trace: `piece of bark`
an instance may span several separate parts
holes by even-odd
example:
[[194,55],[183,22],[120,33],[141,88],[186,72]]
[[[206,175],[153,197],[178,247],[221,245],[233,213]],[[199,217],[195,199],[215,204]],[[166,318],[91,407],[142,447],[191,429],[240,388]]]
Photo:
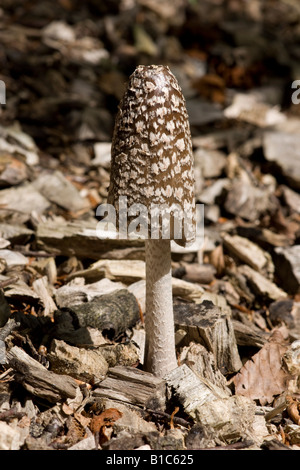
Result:
[[236,229],[238,234],[253,241],[263,248],[267,249],[271,249],[275,247],[287,246],[290,243],[285,234],[275,233],[268,229],[255,226],[237,226]]
[[25,245],[33,235],[34,231],[29,229],[25,226],[16,224],[11,225],[13,224],[0,223],[0,231],[1,235],[4,239],[9,240],[12,244],[16,245],[17,244],[23,244]]
[[238,216],[249,221],[256,221],[265,212],[270,209],[269,193],[264,189],[252,185],[251,181],[245,181],[242,179],[238,179],[233,181],[224,205],[225,210],[233,215]]
[[288,187],[283,185],[281,188],[285,202],[289,208],[291,214],[294,212],[300,214],[300,195],[299,193],[294,191]]
[[109,367],[114,367],[118,365],[123,366],[134,366],[138,365],[139,361],[139,347],[131,341],[124,343],[110,344],[104,344],[98,349],[107,362]]
[[7,249],[3,249],[1,250],[0,251],[0,259],[5,261],[7,267],[10,268],[14,266],[26,266],[28,263],[28,258],[26,257],[21,253],[12,251],[12,250]]
[[227,281],[219,280],[215,280],[215,281],[211,287],[211,291],[223,296],[226,300],[227,304],[231,306],[231,307],[239,304],[240,302],[240,296],[235,288],[231,282]]
[[203,287],[193,283],[186,281],[182,279],[178,279],[173,277],[172,280],[172,287],[173,297],[177,296],[188,300],[196,300],[201,298],[204,292],[204,291]]
[[263,331],[259,330],[255,325],[249,326],[241,322],[242,321],[232,320],[233,327],[236,340],[238,346],[255,347],[260,348],[264,345],[267,340],[269,335]]
[[285,352],[283,356],[283,360],[285,364],[286,368],[291,375],[292,376],[294,376],[300,380],[300,340],[297,340],[290,344],[288,348]]
[[205,428],[209,432],[226,444],[230,444],[246,438],[254,438],[253,427],[254,419],[255,417],[256,405],[254,401],[248,398],[239,396],[233,396],[225,398],[207,402],[196,408],[196,421],[201,423]]
[[68,281],[76,277],[83,277],[89,282],[95,282],[103,278],[107,278],[114,281],[125,282],[123,283],[129,284],[145,278],[145,262],[140,260],[115,260],[103,259],[94,263],[85,270],[79,271],[68,276]]
[[108,294],[103,295],[88,302],[75,305],[72,306],[68,309],[74,319],[77,323],[79,327],[89,327],[96,328],[101,331],[103,335],[107,335],[112,339],[125,332],[127,328],[133,327],[137,323],[140,318],[140,313],[139,306],[136,299],[133,294],[126,289],[121,289]]
[[99,259],[121,260],[145,260],[145,251],[144,246],[139,246],[141,247],[128,247],[118,249],[116,248],[99,255]]
[[109,398],[101,398],[101,405],[104,409],[108,409],[113,408],[117,409],[122,415],[114,424],[114,432],[117,433],[121,432],[125,430],[132,434],[141,433],[156,432],[157,430],[155,423],[146,421],[142,416],[141,408],[132,406],[129,406],[117,401],[115,401]]
[[23,444],[21,437],[21,429],[15,428],[10,425],[9,424],[2,421],[0,421],[0,450],[5,451],[6,450],[12,451],[19,450],[21,446],[21,444]]
[[202,377],[196,375],[185,363],[170,372],[165,378],[167,384],[170,389],[172,394],[176,397],[183,407],[184,411],[193,419],[196,419],[197,415],[197,409],[205,403],[221,398],[227,397],[228,395],[223,389],[218,387]]
[[6,357],[6,347],[5,340],[8,335],[21,324],[17,323],[14,318],[9,318],[3,327],[0,328],[0,364],[4,364],[7,362]]
[[49,340],[54,339],[52,338],[60,339],[72,345],[80,347],[87,347],[91,346],[96,347],[106,343],[106,341],[102,334],[98,329],[89,327],[78,327],[78,322],[73,318],[72,313],[67,310],[57,310],[54,315],[54,326],[50,329],[49,327]]
[[293,316],[292,312],[294,305],[294,301],[288,298],[286,299],[280,300],[273,302],[269,305],[269,318],[273,326],[282,325],[280,324],[285,323],[289,329],[293,328],[295,325]]
[[47,251],[58,255],[69,256],[75,255],[79,258],[86,258],[98,260],[101,255],[106,252],[115,249],[120,249],[120,247],[139,247],[144,245],[144,242],[140,240],[119,240],[110,238],[106,239],[100,239],[97,234],[97,221],[93,222],[79,221],[61,223],[50,221],[38,224],[36,230],[36,238],[38,247]]
[[216,366],[213,354],[207,350],[203,345],[191,342],[188,346],[183,347],[180,352],[179,359],[180,365],[186,364],[195,374],[202,377],[207,380],[212,384],[218,387],[224,391],[224,393],[230,396],[231,392],[227,385],[226,379],[224,376]]
[[7,359],[8,363],[15,371],[15,380],[20,383],[29,392],[35,396],[52,403],[68,398],[75,398],[76,394],[77,385],[74,379],[66,375],[59,375],[53,372],[49,371],[37,361],[31,357],[20,348],[14,345],[7,354]]
[[295,302],[291,313],[292,314],[293,322],[293,326],[289,329],[289,333],[292,341],[295,340],[300,340],[300,302]]
[[55,296],[55,300],[59,308],[67,308],[73,305],[79,304],[90,301],[96,297],[100,297],[101,295],[108,294],[125,287],[122,283],[112,281],[106,278],[101,279],[101,280],[94,283],[86,284],[83,278],[76,277],[71,281],[68,284],[64,285],[56,290],[54,296]]
[[292,187],[299,189],[300,187],[300,160],[299,156],[300,138],[299,134],[280,132],[277,130],[266,132],[264,135],[263,145],[264,155],[267,161],[276,163],[276,164],[280,169],[283,175]]
[[35,189],[32,184],[26,183],[18,187],[1,190],[0,195],[0,206],[2,207],[1,216],[1,220],[4,222],[9,222],[13,224],[20,224],[25,223],[30,219],[33,209],[38,214],[43,214],[50,206],[50,202]]
[[300,426],[296,424],[287,424],[289,425],[285,426],[284,431],[287,436],[289,444],[293,446],[296,446],[292,449],[297,450],[299,449],[300,441]]
[[12,186],[20,184],[28,178],[27,167],[24,162],[20,160],[9,155],[3,155],[3,153],[0,157],[0,187],[3,188]]
[[211,205],[217,203],[217,201],[221,198],[223,198],[223,195],[227,194],[227,192],[230,186],[230,180],[226,178],[219,178],[217,180],[197,194],[196,195],[202,204]]
[[33,185],[46,199],[71,212],[86,211],[90,208],[89,202],[82,197],[74,185],[59,171],[51,173],[44,171],[34,180]]
[[112,451],[121,451],[136,450],[145,444],[145,437],[143,433],[136,433],[133,435],[126,430],[122,430],[124,431],[119,432],[117,436],[112,438],[106,442],[102,443],[102,449],[105,451],[109,450]]
[[225,167],[226,163],[226,157],[224,153],[218,150],[214,150],[206,149],[199,147],[194,151],[195,167],[196,170],[199,165],[204,178],[215,178],[220,177]]
[[108,398],[130,404],[153,409],[163,410],[165,406],[166,385],[164,380],[154,376],[153,374],[130,367],[122,366],[117,366],[108,370],[107,377],[101,382],[100,386],[93,391],[93,395],[96,397]]
[[5,297],[4,293],[2,289],[0,289],[0,328],[1,328],[6,324],[8,319],[9,319],[11,312],[9,305]]
[[286,450],[293,450],[290,446],[286,445],[285,444],[281,442],[276,438],[276,439],[265,440],[262,444],[261,447],[262,450],[281,450],[279,451]]
[[32,288],[21,279],[17,279],[8,286],[5,290],[5,297],[8,299],[15,299],[20,300],[26,302],[35,303],[35,304],[39,302],[40,298],[39,298],[38,294],[36,294]]
[[215,280],[216,269],[211,264],[205,264],[191,263],[184,265],[184,274],[182,278],[187,281],[192,282],[203,284],[209,284]]
[[54,312],[58,309],[52,297],[52,295],[49,288],[48,281],[47,277],[45,276],[43,277],[35,280],[32,285],[33,289],[39,297],[42,304],[43,304],[44,308],[43,315],[48,317],[52,317]]
[[208,431],[205,426],[200,423],[195,423],[192,427],[187,435],[185,440],[186,448],[189,450],[194,450],[214,448],[216,446],[216,442],[214,438],[215,434]]
[[90,383],[95,384],[99,383],[105,376],[108,370],[108,364],[100,349],[96,349],[90,350],[71,346],[60,340],[53,340],[50,348],[47,357],[51,365],[51,370],[59,374],[67,373],[67,374],[76,379]]
[[280,279],[284,289],[289,293],[294,294],[300,292],[300,245],[296,245],[289,247],[275,248],[275,254],[274,261],[276,268],[276,273]]
[[271,257],[268,253],[264,251],[257,245],[246,238],[235,235],[231,236],[226,233],[223,237],[224,246],[227,250],[241,261],[247,264],[257,271],[269,277],[273,278],[274,268]]
[[267,103],[261,101],[259,97],[255,94],[250,92],[251,93],[237,93],[234,97],[233,101],[224,111],[225,116],[229,119],[236,119],[250,123],[263,128],[281,123],[285,121],[285,115],[277,109],[277,107],[272,106]]
[[249,128],[245,127],[240,127],[234,126],[234,128],[229,128],[220,130],[202,135],[198,135],[192,138],[194,148],[201,147],[208,149],[218,149],[228,147],[229,149],[243,143],[249,139],[251,132]]
[[287,297],[287,294],[275,284],[253,269],[246,265],[242,265],[237,268],[238,272],[243,275],[246,279],[250,287],[254,294],[262,299],[269,301],[279,300],[279,299]]
[[56,260],[52,257],[46,257],[44,258],[38,257],[38,259],[33,261],[31,265],[37,272],[44,276],[47,276],[48,281],[52,286],[56,283],[57,279],[57,269],[55,261]]
[[197,342],[204,345],[214,356],[216,364],[223,374],[233,373],[239,370],[242,364],[239,355],[234,334],[233,326],[229,317],[219,308],[210,301],[205,300],[200,304],[174,304],[174,317],[176,327],[187,331],[187,335],[184,339],[185,345],[192,341]]

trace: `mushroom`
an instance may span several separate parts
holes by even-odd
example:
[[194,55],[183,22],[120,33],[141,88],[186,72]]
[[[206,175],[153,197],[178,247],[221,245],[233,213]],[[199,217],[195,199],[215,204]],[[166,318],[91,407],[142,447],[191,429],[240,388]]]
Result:
[[[194,241],[196,229],[195,214],[193,158],[190,129],[184,98],[176,79],[167,66],[152,65],[150,66],[138,66],[131,76],[123,98],[120,103],[116,119],[112,145],[111,170],[111,177],[108,198],[108,203],[113,205],[116,211],[118,223],[125,218],[120,208],[121,197],[125,198],[128,209],[127,227],[136,228],[134,221],[134,210],[130,212],[131,208],[139,208],[142,213],[140,237],[145,239],[146,279],[146,307],[145,326],[146,336],[144,369],[161,378],[177,366],[175,347],[172,289],[171,250],[171,239],[183,246]],[[131,232],[127,234],[130,239]]]

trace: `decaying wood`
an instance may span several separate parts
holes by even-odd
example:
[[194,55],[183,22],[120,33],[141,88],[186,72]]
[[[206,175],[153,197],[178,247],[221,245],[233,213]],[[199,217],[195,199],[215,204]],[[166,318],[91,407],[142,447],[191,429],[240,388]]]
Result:
[[232,320],[233,327],[236,340],[238,346],[248,346],[260,348],[265,344],[269,335],[266,333],[253,326],[249,326],[240,321]]
[[105,240],[98,238],[96,230],[97,226],[97,221],[93,222],[78,221],[74,222],[63,223],[52,221],[43,223],[39,223],[36,230],[37,245],[39,248],[58,255],[71,256],[75,255],[79,258],[85,258],[98,260],[101,255],[109,250],[118,249],[121,247],[136,247],[143,246],[144,242],[137,240],[118,240],[111,238]]
[[10,223],[19,225],[27,222],[30,218],[33,207],[35,208],[36,213],[41,214],[50,206],[49,201],[45,198],[34,188],[32,184],[26,183],[16,188],[14,187],[2,190],[0,196],[0,204],[4,209],[6,214],[5,221],[9,221]]
[[183,279],[190,282],[194,282],[202,284],[209,284],[214,281],[215,277],[216,270],[213,265],[205,264],[200,264],[193,263],[189,264],[185,264],[184,267]]
[[187,365],[183,364],[169,373],[165,378],[168,386],[172,391],[182,405],[187,414],[194,419],[196,419],[198,408],[204,404],[217,399],[228,397],[228,394],[222,389],[213,384],[206,379],[195,374]]
[[0,364],[4,364],[7,362],[6,355],[6,349],[5,340],[6,338],[12,331],[20,326],[20,323],[16,322],[17,321],[13,318],[9,318],[5,324],[1,329],[0,327]]
[[128,284],[145,278],[145,262],[140,260],[112,260],[104,259],[98,261],[91,265],[88,269],[77,272],[68,276],[68,281],[76,277],[81,277],[85,278],[87,282],[95,282],[105,277],[111,280],[117,281],[121,281]]
[[270,281],[257,271],[253,270],[250,266],[246,265],[241,265],[243,266],[238,267],[238,272],[244,276],[249,284],[252,288],[255,293],[256,291],[260,298],[264,298],[268,301],[277,300],[285,297],[288,295],[274,283]]
[[225,374],[235,372],[240,369],[242,364],[238,352],[232,324],[230,318],[226,315],[215,305],[210,301],[205,300],[200,304],[180,304],[174,305],[174,317],[176,327],[185,330],[187,334],[183,341],[187,344],[192,341],[201,343],[210,351],[214,354],[217,367]]
[[57,307],[54,301],[53,302],[52,294],[49,290],[48,280],[46,276],[43,277],[38,279],[36,279],[33,283],[33,288],[36,293],[39,297],[43,303],[44,307],[44,314],[47,318],[47,316],[52,317],[55,310],[57,310]]
[[67,308],[73,305],[91,301],[93,298],[101,296],[101,295],[110,293],[116,290],[124,289],[124,284],[112,281],[106,278],[101,279],[101,280],[94,283],[86,284],[84,279],[80,277],[76,277],[73,281],[71,281],[67,284],[55,290],[54,294],[55,300],[59,308]]
[[75,212],[89,209],[89,204],[87,200],[83,198],[75,187],[60,171],[51,172],[43,171],[36,179],[32,185],[48,200],[69,211]]
[[126,289],[121,289],[108,294],[103,295],[97,298],[92,299],[90,302],[69,306],[69,311],[78,324],[78,327],[89,327],[96,328],[102,332],[112,338],[116,337],[127,329],[135,325],[140,318],[140,313],[139,306],[133,294]]
[[[181,350],[179,357],[179,361],[180,365],[186,364],[195,374],[206,379],[210,383],[215,385],[224,391],[224,393],[230,396],[231,392],[227,385],[227,382],[224,376],[219,370],[216,366],[214,357],[213,353],[208,351],[203,345],[191,342],[189,345],[179,349]],[[177,330],[178,332],[183,330]]]
[[133,367],[139,364],[140,351],[138,346],[132,341],[127,341],[126,343],[108,344],[103,344],[99,349],[103,356],[107,362],[109,367],[114,367],[118,365],[125,366],[131,366]]
[[274,267],[271,258],[270,254],[264,251],[258,246],[252,242],[245,238],[237,235],[233,236],[227,234],[223,236],[224,244],[231,254],[235,255],[238,259],[247,264],[257,271],[258,271],[266,275],[266,277],[273,276],[274,271]]
[[109,398],[98,398],[97,401],[100,401],[101,405],[104,409],[109,409],[113,408],[118,410],[123,415],[114,423],[114,432],[116,433],[121,432],[125,430],[130,433],[141,433],[156,432],[157,430],[154,422],[150,422],[146,421],[142,416],[147,414],[138,406],[128,406],[128,404],[124,404],[119,401],[115,401]]
[[116,367],[109,369],[107,376],[101,383],[99,387],[94,390],[94,397],[108,397],[111,399],[134,405],[161,410],[165,408],[166,389],[165,380],[156,377],[152,374],[131,367],[117,366]]
[[59,374],[67,374],[76,379],[94,384],[100,382],[106,375],[108,368],[108,364],[99,349],[90,350],[69,345],[63,341],[53,340],[47,357],[51,365],[51,370]]
[[268,161],[276,163],[280,168],[283,173],[293,188],[300,189],[300,170],[299,153],[300,138],[299,134],[281,132],[277,131],[266,132],[264,136],[264,141],[263,143],[265,156]]
[[280,278],[283,286],[289,293],[294,294],[300,292],[300,245],[296,245],[289,247],[277,247],[275,250],[276,257],[275,255],[276,273]]
[[7,301],[5,297],[5,295],[2,289],[0,289],[0,328],[2,328],[7,322],[10,316],[11,310]]
[[74,379],[67,375],[59,375],[53,372],[49,371],[37,361],[31,357],[20,348],[14,345],[7,354],[7,360],[9,364],[15,371],[15,379],[22,384],[27,391],[41,399],[54,403],[65,398],[74,398],[76,394],[77,385]]

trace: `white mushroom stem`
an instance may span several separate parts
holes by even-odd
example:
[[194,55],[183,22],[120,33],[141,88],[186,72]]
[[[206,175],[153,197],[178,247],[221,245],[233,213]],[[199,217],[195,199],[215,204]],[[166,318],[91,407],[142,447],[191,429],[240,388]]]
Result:
[[172,290],[171,255],[170,240],[155,240],[149,239],[145,241],[146,255],[146,313],[145,324],[146,338],[144,368],[158,377],[162,377],[172,370],[177,367],[177,363],[175,349],[174,324]]

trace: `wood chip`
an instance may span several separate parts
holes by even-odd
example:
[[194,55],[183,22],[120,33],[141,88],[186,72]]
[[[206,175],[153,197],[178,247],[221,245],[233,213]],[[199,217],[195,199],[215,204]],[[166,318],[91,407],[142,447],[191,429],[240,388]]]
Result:
[[16,380],[21,383],[24,388],[33,395],[53,403],[66,398],[75,398],[76,394],[77,385],[74,379],[66,375],[59,375],[53,372],[49,371],[37,361],[31,357],[20,348],[14,345],[7,354],[7,360],[9,364],[16,372]]
[[183,341],[187,344],[191,341],[202,343],[213,355],[217,366],[223,374],[235,372],[239,370],[242,364],[239,356],[232,324],[230,318],[226,315],[216,306],[211,301],[205,300],[200,304],[174,304],[174,316],[176,327],[185,330],[187,334]]
[[94,396],[99,397],[108,398],[130,404],[145,407],[159,409],[163,410],[165,405],[165,381],[149,373],[133,368],[122,366],[116,366],[116,367],[109,369],[107,377],[103,380],[98,388],[94,390]]
[[278,300],[287,296],[287,294],[274,283],[270,281],[262,275],[248,266],[247,265],[243,265],[238,268],[238,272],[244,276],[249,284],[254,293],[258,295],[262,298],[266,299],[270,301],[274,300]]
[[274,260],[276,268],[276,273],[279,277],[282,283],[283,288],[284,288],[290,293],[294,294],[300,291],[300,245],[295,245],[290,247],[279,247],[275,249],[276,256]]

